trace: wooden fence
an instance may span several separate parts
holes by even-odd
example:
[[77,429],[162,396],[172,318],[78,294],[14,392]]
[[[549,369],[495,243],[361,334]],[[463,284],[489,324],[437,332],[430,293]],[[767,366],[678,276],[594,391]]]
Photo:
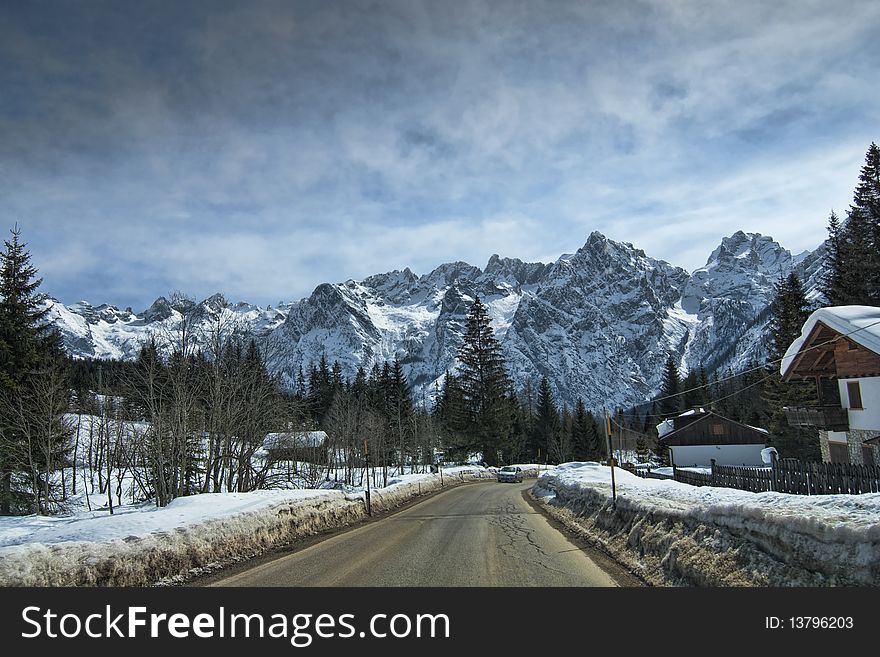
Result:
[[759,468],[732,466],[713,466],[711,474],[698,473],[675,469],[673,478],[677,481],[691,485],[724,487],[755,492],[773,491],[800,495],[856,494],[880,492],[880,467],[874,466],[832,463],[808,463],[792,460],[777,462],[773,468]]
[[837,463],[805,463],[785,460],[777,464],[774,470],[775,484],[774,490],[781,492],[810,495],[833,494],[857,494],[875,492],[880,492],[880,467]]
[[677,481],[695,486],[712,486],[712,478],[710,474],[690,471],[685,470],[675,469],[673,478]]
[[732,488],[754,492],[774,491],[773,470],[768,468],[758,468],[734,466],[719,466],[715,465],[710,476],[713,486]]

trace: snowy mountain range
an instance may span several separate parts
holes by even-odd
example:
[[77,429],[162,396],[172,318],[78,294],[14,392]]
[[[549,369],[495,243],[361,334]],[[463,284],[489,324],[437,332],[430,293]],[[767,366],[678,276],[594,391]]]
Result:
[[476,294],[487,304],[513,378],[519,387],[546,375],[559,398],[571,404],[581,397],[589,408],[628,406],[656,394],[667,353],[675,353],[684,371],[704,365],[709,372],[730,366],[735,371],[765,356],[769,304],[775,283],[791,271],[797,272],[811,296],[816,297],[825,247],[795,256],[768,236],[739,232],[723,239],[702,268],[691,273],[650,256],[630,244],[615,242],[594,231],[582,248],[547,265],[492,255],[484,270],[463,262],[447,263],[420,277],[408,269],[375,275],[363,280],[320,284],[308,298],[266,309],[245,303],[229,304],[218,294],[188,307],[162,297],[141,313],[108,305],[51,303],[50,316],[62,334],[68,353],[78,357],[134,359],[142,342],[154,336],[172,335],[184,312],[192,319],[195,334],[204,341],[221,326],[234,326],[261,339],[272,371],[289,386],[324,355],[329,362],[338,361],[346,375],[399,356],[418,400],[429,400],[445,371],[454,369],[468,311]]

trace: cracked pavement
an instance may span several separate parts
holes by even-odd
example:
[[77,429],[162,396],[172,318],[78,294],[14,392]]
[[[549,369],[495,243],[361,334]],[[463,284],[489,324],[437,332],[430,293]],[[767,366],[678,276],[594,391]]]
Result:
[[522,498],[522,492],[533,483],[528,481],[521,484],[480,483],[453,488],[388,517],[336,535],[308,547],[215,581],[214,586],[598,586],[615,586],[615,580]]

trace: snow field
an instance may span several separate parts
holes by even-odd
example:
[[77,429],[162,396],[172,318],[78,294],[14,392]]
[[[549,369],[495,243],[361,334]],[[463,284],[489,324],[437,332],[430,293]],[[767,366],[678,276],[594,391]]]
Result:
[[[0,526],[0,584],[7,586],[144,586],[173,583],[262,553],[304,537],[356,523],[366,517],[365,494],[318,490],[272,490],[249,493],[206,494],[176,499],[164,509],[144,508],[120,514],[71,518],[15,518]],[[370,491],[373,513],[387,512],[415,497],[441,489],[440,474],[402,475],[391,480],[388,487]],[[491,476],[484,468],[462,467],[443,471],[444,488]]]
[[760,493],[708,487],[694,487],[668,480],[642,479],[616,468],[617,508],[612,507],[610,469],[595,463],[569,463],[541,476],[532,490],[560,519],[585,538],[609,552],[650,583],[660,585],[713,586],[779,586],[880,585],[880,494],[820,496],[800,496],[775,493]]

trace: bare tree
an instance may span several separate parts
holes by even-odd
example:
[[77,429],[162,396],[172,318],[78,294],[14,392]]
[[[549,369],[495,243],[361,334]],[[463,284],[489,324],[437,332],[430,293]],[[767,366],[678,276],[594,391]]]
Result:
[[60,359],[53,359],[39,371],[31,373],[15,394],[5,393],[0,401],[10,429],[21,439],[3,445],[11,459],[27,476],[31,511],[36,514],[46,515],[61,509],[63,496],[55,479],[55,473],[67,465],[70,444],[75,428],[72,420],[64,415],[68,407],[68,390]]

